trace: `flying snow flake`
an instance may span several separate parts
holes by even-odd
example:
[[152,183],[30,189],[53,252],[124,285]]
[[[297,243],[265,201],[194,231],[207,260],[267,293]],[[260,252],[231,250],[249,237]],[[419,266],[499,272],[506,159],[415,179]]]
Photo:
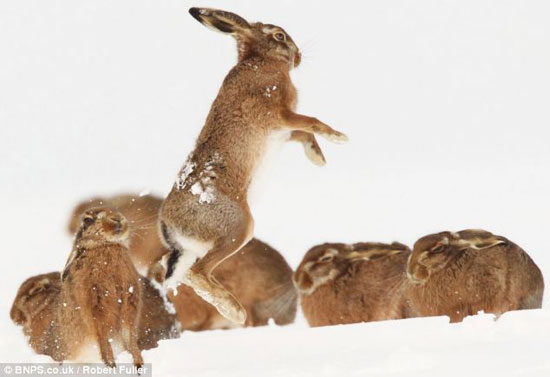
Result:
[[134,288],[133,285],[131,285],[128,290],[129,293],[133,293],[134,292]]
[[122,303],[122,299],[120,298],[116,301],[120,304]]

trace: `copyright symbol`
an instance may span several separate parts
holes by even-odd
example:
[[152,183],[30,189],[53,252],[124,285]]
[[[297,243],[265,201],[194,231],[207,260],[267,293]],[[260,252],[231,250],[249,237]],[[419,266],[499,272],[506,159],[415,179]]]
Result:
[[7,374],[8,375],[12,373],[13,369],[11,366],[5,366],[4,369],[5,374]]

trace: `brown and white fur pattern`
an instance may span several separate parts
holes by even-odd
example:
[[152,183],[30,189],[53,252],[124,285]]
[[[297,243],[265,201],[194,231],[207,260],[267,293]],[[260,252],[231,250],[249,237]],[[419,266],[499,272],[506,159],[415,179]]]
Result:
[[233,295],[218,282],[212,274],[215,268],[245,245],[253,236],[253,220],[247,200],[248,190],[264,154],[266,145],[275,135],[287,134],[289,139],[302,142],[309,156],[317,163],[324,163],[324,157],[313,135],[318,134],[336,142],[346,141],[347,137],[317,119],[295,113],[297,95],[289,75],[290,70],[301,62],[301,54],[291,38],[281,27],[257,22],[250,24],[240,16],[226,11],[203,8],[190,8],[191,15],[206,26],[236,37],[239,55],[237,65],[228,73],[216,98],[194,148],[163,205],[159,224],[164,242],[172,252],[167,261],[167,285],[175,287],[180,281],[193,288],[198,295],[216,307],[218,311],[228,319],[241,324],[246,321],[246,311]]
[[115,357],[112,346],[119,344],[132,355],[135,364],[138,368],[144,363],[138,345],[138,325],[142,304],[139,276],[128,254],[128,246],[130,238],[127,220],[118,212],[104,206],[86,211],[76,237],[73,249],[61,276],[60,303],[53,324],[52,332],[57,334],[55,346],[58,351],[51,356],[56,360],[83,360],[88,345],[99,346],[101,358],[107,366],[115,366]]
[[421,316],[447,315],[452,322],[459,322],[469,315],[474,315],[481,311],[499,316],[506,311],[514,310],[540,308],[542,304],[544,285],[543,277],[540,270],[526,252],[517,245],[505,238],[482,230],[465,230],[458,232],[443,232],[426,236],[416,242],[408,262],[407,272],[409,279],[407,294],[413,304],[415,311]]
[[[249,243],[239,250],[237,254],[219,266],[213,273],[216,279],[238,299],[247,312],[247,318],[244,326],[265,326],[271,318],[278,325],[287,325],[294,321],[297,309],[297,292],[292,281],[292,270],[281,254],[268,245],[256,239],[252,239]],[[228,329],[242,326],[225,318],[211,305],[198,296],[191,288],[185,285],[180,285],[174,293],[169,292],[168,297],[175,306],[182,330],[200,331],[214,329]]]
[[406,246],[399,243],[386,244],[380,243],[359,243],[351,245],[335,243],[328,243],[313,247],[306,254],[294,275],[294,280],[299,292],[302,309],[310,326],[321,326],[406,318],[414,316],[407,299],[403,295],[403,284],[406,279],[406,264],[410,251]]

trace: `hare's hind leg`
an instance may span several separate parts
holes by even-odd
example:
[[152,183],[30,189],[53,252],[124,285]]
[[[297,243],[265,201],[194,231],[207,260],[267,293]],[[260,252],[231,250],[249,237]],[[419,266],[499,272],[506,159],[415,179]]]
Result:
[[252,229],[253,221],[251,216],[248,221],[237,231],[231,235],[217,240],[214,247],[202,258],[195,263],[187,273],[183,282],[192,287],[198,295],[211,304],[225,317],[234,322],[241,324],[245,323],[247,315],[246,311],[233,295],[218,282],[214,277],[212,273],[217,266],[240,250],[252,237]]

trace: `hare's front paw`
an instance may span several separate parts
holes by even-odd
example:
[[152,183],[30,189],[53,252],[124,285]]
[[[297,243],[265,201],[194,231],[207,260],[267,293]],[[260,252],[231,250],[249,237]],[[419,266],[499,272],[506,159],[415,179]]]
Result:
[[347,142],[348,138],[345,134],[335,130],[331,130],[330,132],[324,133],[323,132],[322,136],[331,141],[335,143],[341,144]]
[[326,163],[326,161],[322,151],[319,146],[319,145],[310,142],[303,145],[305,154],[311,162],[318,166],[324,166]]

